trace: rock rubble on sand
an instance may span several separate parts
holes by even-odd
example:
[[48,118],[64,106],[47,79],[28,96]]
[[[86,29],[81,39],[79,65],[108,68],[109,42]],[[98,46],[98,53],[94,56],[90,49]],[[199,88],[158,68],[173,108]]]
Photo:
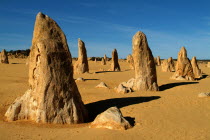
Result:
[[96,87],[97,88],[108,88],[106,84],[103,82],[99,83]]
[[128,121],[123,117],[121,111],[116,107],[112,107],[110,108],[98,115],[92,123],[91,122],[90,128],[104,128],[116,130],[124,130],[128,129],[132,127]]

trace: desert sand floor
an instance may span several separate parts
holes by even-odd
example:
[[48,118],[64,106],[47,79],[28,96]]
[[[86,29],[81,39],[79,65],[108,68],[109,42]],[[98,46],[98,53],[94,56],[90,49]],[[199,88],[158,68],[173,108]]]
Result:
[[[78,87],[83,100],[89,112],[91,118],[94,118],[96,114],[102,112],[108,108],[113,106],[117,106],[121,109],[123,116],[127,117],[131,122],[135,122],[134,127],[126,131],[122,131],[103,129],[88,128],[89,123],[74,125],[64,125],[38,124],[28,121],[4,122],[4,114],[9,105],[18,97],[24,94],[24,93],[28,88],[28,68],[25,64],[25,59],[10,59],[10,64],[0,64],[0,140],[5,140],[32,139],[36,140],[43,139],[57,139],[61,140],[70,139],[121,139],[138,139],[179,140],[210,140],[210,98],[198,98],[198,93],[205,92],[210,92],[210,78],[206,77],[198,81],[188,82],[190,81],[179,81],[168,79],[174,73],[166,72],[162,72],[160,65],[157,68],[158,83],[160,87],[160,92],[135,92],[127,94],[116,94],[113,88],[117,86],[122,82],[127,81],[134,76],[134,71],[129,69],[129,65],[124,61],[120,61],[122,72],[98,72],[102,69],[107,70],[110,68],[110,62],[103,67],[100,62],[89,61],[90,74],[74,75],[74,78],[82,77],[87,80],[84,82],[77,82]],[[102,81],[105,82],[109,87],[111,89],[104,89],[96,88],[94,87]],[[210,69],[203,64],[199,66],[206,75],[210,75]]]

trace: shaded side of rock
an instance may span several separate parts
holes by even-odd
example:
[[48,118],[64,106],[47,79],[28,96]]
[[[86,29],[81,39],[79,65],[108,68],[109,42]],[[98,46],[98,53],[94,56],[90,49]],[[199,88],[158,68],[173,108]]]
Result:
[[108,109],[102,113],[98,115],[92,123],[91,122],[90,128],[105,128],[115,130],[124,130],[128,129],[132,127],[128,121],[123,117],[121,111],[116,107],[112,107]]
[[133,53],[132,55],[134,60],[135,74],[135,89],[133,90],[142,90],[146,91],[148,90],[153,91],[157,91],[159,90],[157,82],[156,68],[153,55],[148,45],[146,35],[142,32],[137,32],[133,37],[132,44],[133,48],[132,49]]

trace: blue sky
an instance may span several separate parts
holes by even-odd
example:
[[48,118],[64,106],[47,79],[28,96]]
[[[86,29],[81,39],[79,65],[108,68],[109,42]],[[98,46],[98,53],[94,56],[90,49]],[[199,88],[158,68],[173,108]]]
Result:
[[125,58],[127,55],[132,53],[132,36],[138,31],[142,31],[146,34],[149,44],[154,56],[159,56],[162,58],[167,58],[171,56],[177,59],[177,54],[182,46],[185,46],[188,52],[188,57],[191,59],[194,55],[199,59],[210,59],[210,0],[184,0],[112,0],[62,0],[58,1],[22,0],[0,0],[0,49],[13,50],[30,48],[36,14],[40,11],[49,16],[57,22],[64,32],[67,38],[70,50],[73,57],[77,57],[77,39],[80,38],[85,42],[88,55],[88,57],[95,56],[101,57],[105,54],[110,57],[113,49],[116,48],[118,51],[119,58]]

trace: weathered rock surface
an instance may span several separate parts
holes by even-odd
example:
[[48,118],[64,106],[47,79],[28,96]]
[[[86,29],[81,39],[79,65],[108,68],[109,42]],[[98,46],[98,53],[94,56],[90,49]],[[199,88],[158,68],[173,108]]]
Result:
[[128,121],[123,117],[121,111],[116,107],[112,107],[108,109],[102,113],[98,115],[92,123],[91,122],[90,128],[104,128],[116,130],[124,130],[128,129],[132,127]]
[[74,67],[74,72],[78,74],[81,74],[87,72],[87,73],[89,72],[89,68],[88,63],[87,54],[85,46],[85,44],[82,40],[78,39],[78,60],[75,62]]
[[101,64],[102,65],[106,65],[106,60],[103,58],[102,57]]
[[187,52],[185,48],[186,47],[182,47],[179,53],[178,52],[178,57],[176,66],[176,70],[173,76],[172,75],[172,79],[176,79],[181,76],[182,77],[187,80],[194,80],[195,78],[194,74],[193,73],[193,69],[190,61],[187,57]]
[[87,113],[83,103],[79,92],[76,84],[73,78],[73,71],[72,60],[71,56],[66,39],[65,35],[55,21],[46,15],[38,13],[35,24],[31,49],[29,60],[29,88],[22,97],[16,99],[8,109],[5,115],[7,121],[12,121],[25,119],[26,120],[31,120],[37,122],[50,123],[71,124],[76,123],[80,123],[84,122],[87,117]]
[[112,52],[112,58],[111,69],[109,70],[114,71],[120,71],[120,69],[121,71],[120,66],[118,62],[118,54],[116,49],[115,48]]
[[106,84],[103,82],[102,82],[95,87],[97,88],[108,88]]
[[133,90],[144,90],[157,91],[159,90],[157,82],[156,69],[154,61],[154,58],[150,49],[148,45],[146,35],[142,32],[137,32],[133,37],[132,43],[133,49],[133,55],[135,71],[135,89]]
[[200,93],[199,92],[198,97],[210,97],[210,93]]
[[196,57],[193,57],[191,61],[191,66],[192,64],[193,71],[195,78],[199,78],[198,79],[202,77],[202,73],[201,70],[200,70],[197,62]]
[[0,54],[0,63],[7,64],[9,64],[9,62],[7,54],[4,48]]
[[134,69],[134,62],[133,58],[131,54],[130,53],[127,57],[127,61],[129,64],[131,69]]

